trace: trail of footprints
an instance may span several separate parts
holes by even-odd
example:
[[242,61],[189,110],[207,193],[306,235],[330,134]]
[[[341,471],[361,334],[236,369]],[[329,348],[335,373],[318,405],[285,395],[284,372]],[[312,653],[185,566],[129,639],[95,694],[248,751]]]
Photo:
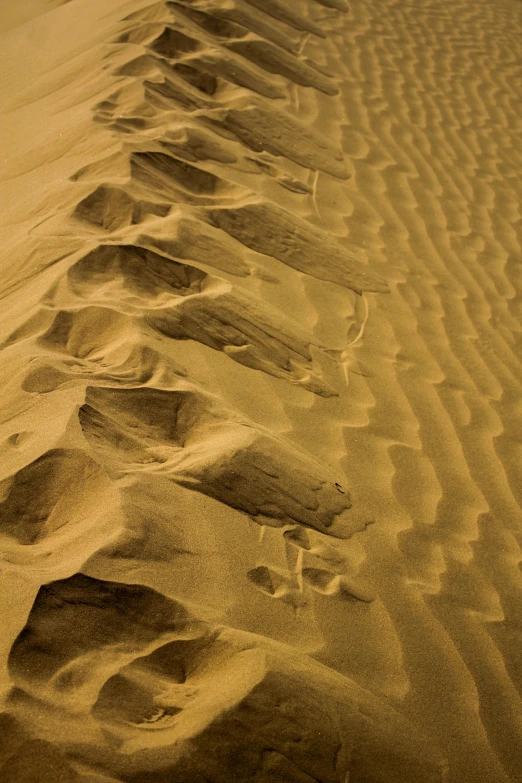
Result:
[[[315,593],[371,602],[372,591],[351,581],[343,555],[323,537],[348,538],[366,525],[351,518],[349,495],[337,473],[288,441],[239,416],[189,380],[184,369],[160,351],[161,341],[192,340],[227,355],[231,360],[301,387],[324,398],[338,393],[323,377],[320,364],[335,361],[330,350],[304,328],[229,280],[253,273],[241,246],[269,256],[303,273],[338,284],[357,293],[388,291],[385,281],[329,235],[226,175],[227,171],[249,172],[295,194],[310,195],[310,186],[292,173],[296,168],[324,172],[343,181],[348,176],[341,153],[325,137],[272,102],[287,97],[289,82],[335,96],[338,91],[332,76],[299,54],[302,36],[323,34],[315,24],[279,2],[183,0],[157,3],[123,19],[126,30],[110,44],[110,56],[131,55],[113,71],[123,85],[93,108],[93,118],[120,139],[120,150],[79,170],[72,178],[85,190],[70,219],[93,248],[64,262],[64,274],[49,288],[42,308],[10,336],[6,346],[14,352],[18,343],[31,341],[34,359],[22,386],[27,393],[46,394],[83,386],[86,394],[78,415],[81,428],[95,461],[77,450],[55,449],[44,454],[7,481],[2,504],[5,531],[21,546],[56,543],[65,526],[74,529],[69,507],[56,502],[72,472],[103,487],[128,475],[161,475],[240,510],[262,525],[282,527],[288,568],[285,574],[261,564],[248,572],[249,581],[263,593],[300,609]],[[42,504],[35,495],[37,473],[49,490]],[[322,1],[325,6],[343,10],[342,0]],[[201,265],[226,274],[225,279],[202,269]]]
[[285,531],[283,535],[285,540],[287,568],[284,572],[262,564],[248,572],[248,577],[255,586],[268,596],[282,600],[298,611],[308,604],[309,596],[302,586],[324,596],[335,596],[341,599],[371,603],[376,597],[372,588],[360,579],[351,579],[347,574],[349,567],[345,557],[339,547],[332,543],[326,542],[322,536],[315,536],[314,532],[299,525]]

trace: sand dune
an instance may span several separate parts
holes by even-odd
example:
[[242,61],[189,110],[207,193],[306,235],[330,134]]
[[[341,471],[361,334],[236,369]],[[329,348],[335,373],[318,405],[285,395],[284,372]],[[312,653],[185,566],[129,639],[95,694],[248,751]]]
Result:
[[521,5],[514,0],[413,4],[330,0],[105,0],[25,0],[1,10],[2,174],[1,354],[3,398],[0,438],[0,584],[2,591],[0,778],[8,783],[436,783],[515,783],[522,780],[521,633],[522,428],[521,303]]

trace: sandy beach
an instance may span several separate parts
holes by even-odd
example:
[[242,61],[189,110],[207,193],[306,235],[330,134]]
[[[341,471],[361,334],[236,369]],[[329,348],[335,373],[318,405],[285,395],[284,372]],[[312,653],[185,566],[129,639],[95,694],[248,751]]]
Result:
[[1,170],[0,353],[0,780],[4,783],[522,783],[522,6],[519,0],[375,0],[5,0],[0,11]]

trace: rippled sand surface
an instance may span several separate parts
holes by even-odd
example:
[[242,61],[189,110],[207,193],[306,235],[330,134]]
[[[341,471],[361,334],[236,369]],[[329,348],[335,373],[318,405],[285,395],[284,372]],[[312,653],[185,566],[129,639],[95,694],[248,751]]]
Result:
[[424,0],[415,4],[390,0],[182,0],[149,4],[147,0],[6,0],[0,12],[1,159],[2,177],[0,508],[0,779],[7,783],[511,783],[522,782],[522,251],[522,6],[518,0]]

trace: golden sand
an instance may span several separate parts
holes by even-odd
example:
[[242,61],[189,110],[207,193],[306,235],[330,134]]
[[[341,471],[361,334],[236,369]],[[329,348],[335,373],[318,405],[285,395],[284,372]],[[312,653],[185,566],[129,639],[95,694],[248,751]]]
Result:
[[0,58],[2,157],[0,568],[0,781],[7,783],[511,783],[522,782],[522,306],[522,6],[518,0],[424,0],[415,4],[393,0],[88,0],[5,0],[0,13]]

